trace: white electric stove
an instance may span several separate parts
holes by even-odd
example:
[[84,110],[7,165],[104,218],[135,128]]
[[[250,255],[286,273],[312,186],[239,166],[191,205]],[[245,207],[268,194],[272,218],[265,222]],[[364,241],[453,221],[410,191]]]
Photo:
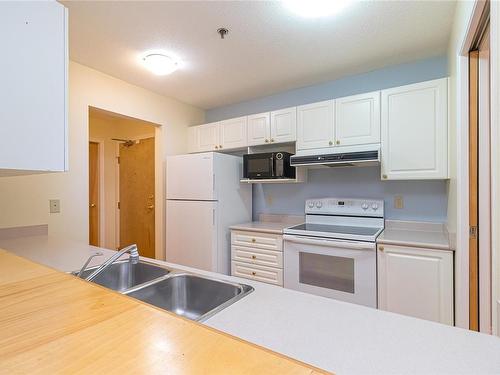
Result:
[[376,268],[376,239],[384,228],[384,200],[324,198],[307,200],[305,206],[306,222],[284,230],[284,287],[332,298],[373,307],[377,307]]

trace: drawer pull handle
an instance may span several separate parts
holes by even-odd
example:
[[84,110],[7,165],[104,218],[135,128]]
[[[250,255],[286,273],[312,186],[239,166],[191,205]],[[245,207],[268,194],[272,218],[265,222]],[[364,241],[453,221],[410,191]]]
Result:
[[255,240],[257,239],[253,238],[252,237],[251,242],[255,243],[257,241]]
[[254,272],[253,270],[252,275],[255,276],[256,274],[255,270]]
[[252,255],[252,259],[256,259],[257,257],[254,255]]

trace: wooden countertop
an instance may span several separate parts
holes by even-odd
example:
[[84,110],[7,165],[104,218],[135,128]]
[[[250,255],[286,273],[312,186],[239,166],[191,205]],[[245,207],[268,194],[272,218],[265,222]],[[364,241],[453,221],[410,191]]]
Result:
[[194,374],[318,374],[326,372],[180,317],[120,294],[19,257],[0,249],[0,373],[40,373],[44,374],[65,373],[75,373]]

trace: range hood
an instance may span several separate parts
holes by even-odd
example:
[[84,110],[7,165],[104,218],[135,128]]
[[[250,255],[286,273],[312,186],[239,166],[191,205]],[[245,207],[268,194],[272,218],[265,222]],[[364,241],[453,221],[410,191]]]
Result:
[[290,166],[325,167],[367,166],[375,166],[380,164],[380,145],[361,145],[363,146],[341,147],[300,151],[295,155],[290,157]]

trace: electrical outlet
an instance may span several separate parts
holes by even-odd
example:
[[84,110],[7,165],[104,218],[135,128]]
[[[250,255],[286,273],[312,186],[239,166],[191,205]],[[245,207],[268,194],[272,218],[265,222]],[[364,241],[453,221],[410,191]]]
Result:
[[395,196],[394,199],[394,207],[397,209],[403,209],[404,205],[403,197],[401,196]]
[[58,200],[49,200],[49,212],[52,213],[60,213],[60,200],[56,199]]
[[271,194],[267,194],[265,199],[268,206],[271,206],[273,203],[273,198]]

